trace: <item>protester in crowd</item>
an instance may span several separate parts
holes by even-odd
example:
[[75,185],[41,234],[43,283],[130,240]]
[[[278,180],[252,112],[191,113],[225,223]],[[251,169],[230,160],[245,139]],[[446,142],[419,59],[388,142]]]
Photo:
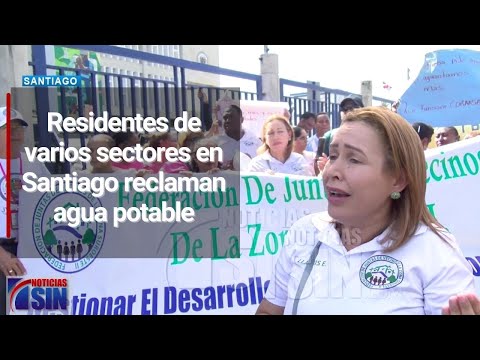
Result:
[[113,163],[110,159],[106,162],[101,162],[98,158],[98,149],[102,147],[107,149],[111,149],[115,146],[115,142],[111,136],[104,134],[98,134],[91,137],[87,142],[87,146],[90,151],[91,159],[90,164],[90,168],[85,170],[79,171],[78,174],[101,173],[112,173],[121,169],[113,167]]
[[89,168],[77,171],[78,176],[82,176],[90,174],[117,174],[127,176],[143,176],[149,171],[145,169],[140,169],[138,170],[134,168],[127,169],[123,169],[113,166],[114,162],[110,158],[105,162],[100,160],[98,154],[99,148],[111,149],[115,147],[115,142],[111,136],[104,134],[98,134],[91,137],[87,142],[87,146],[90,151],[91,159]]
[[258,309],[258,314],[480,314],[480,300],[475,294],[474,279],[471,267],[462,253],[454,236],[431,215],[425,203],[426,183],[425,155],[418,136],[409,123],[391,110],[380,107],[367,107],[347,114],[332,142],[329,160],[324,170],[323,181],[328,201],[328,211],[309,215],[297,221],[290,230],[280,254],[266,294]]
[[480,135],[480,131],[472,131],[463,138],[465,139],[469,139]]
[[257,135],[242,127],[243,119],[242,109],[235,105],[230,105],[225,111],[223,116],[224,122],[225,135],[220,135],[215,137],[215,141],[223,151],[223,164],[225,168],[233,169],[233,161],[235,154],[239,151],[246,154],[252,158],[256,156],[257,149],[262,145],[261,141]]
[[178,143],[179,147],[186,147],[190,149],[193,153],[193,148],[195,144],[197,141],[202,139],[206,136],[204,132],[195,132],[188,130],[190,131],[184,132],[179,134]]
[[[339,106],[341,122],[347,114],[356,109],[365,107],[360,97],[351,95],[340,102]],[[332,129],[324,134],[325,142],[324,152],[327,158],[329,155],[329,150],[330,144],[337,129]]]
[[258,151],[258,155],[249,164],[249,171],[256,172],[267,172],[272,174],[276,173],[306,175],[310,175],[310,167],[308,163],[302,155],[293,152],[293,146],[294,136],[292,128],[284,116],[277,115],[273,115],[266,120],[262,129],[262,138],[263,144]]
[[308,135],[309,134],[315,126],[315,122],[316,118],[315,114],[314,114],[310,112],[305,112],[300,116],[300,120],[297,126],[304,128]]
[[306,131],[302,128],[297,126],[293,128],[294,138],[293,151],[303,156],[307,162],[310,166],[310,175],[317,175],[315,170],[316,166],[316,152],[306,151],[307,139],[307,135]]
[[[7,107],[0,107],[0,196],[0,311],[0,315],[6,315],[6,276],[25,276],[26,270],[20,259],[17,258],[17,247],[20,240],[25,241],[32,241],[32,239],[18,239],[19,218],[23,215],[19,211],[19,200],[22,189],[22,175],[28,172],[33,172],[39,177],[43,176],[50,177],[50,173],[44,164],[36,161],[32,162],[28,161],[25,154],[21,152],[24,148],[25,134],[25,129],[29,124],[20,112],[10,108],[10,126],[11,136],[9,141],[7,138]],[[7,205],[7,162],[10,162],[10,181],[11,203]],[[9,158],[7,158],[7,142],[10,141],[10,149]],[[10,235],[7,239],[7,225],[10,229]],[[10,212],[7,212],[7,206],[10,206]],[[7,213],[10,215],[7,219]]]
[[[140,140],[137,134],[133,132],[121,132],[117,133],[112,133],[111,136],[115,142],[115,146],[123,150],[129,147],[135,147],[137,143],[138,145]],[[135,160],[131,162],[124,161],[118,162],[113,162],[113,167],[121,169],[134,169],[139,170],[144,168],[144,163]]]
[[412,126],[419,136],[424,150],[427,150],[434,132],[434,128],[427,124],[419,122],[417,122],[412,124]]
[[[178,139],[177,134],[174,130],[169,132],[155,133],[150,136],[149,142],[147,146],[158,150],[159,152],[162,147],[166,151],[161,154],[159,161],[154,161],[145,165],[145,170],[146,168],[149,172],[156,173],[162,171],[166,173],[178,173],[182,171],[188,171],[189,169],[188,165],[183,162],[179,161],[169,161],[166,157],[166,153],[171,149],[178,149]],[[174,153],[171,153],[170,156],[174,157]]]
[[[342,122],[346,115],[356,109],[364,107],[363,103],[360,97],[352,95],[342,100],[339,106],[341,120]],[[317,163],[317,167],[320,175],[322,172],[324,167],[328,160],[330,145],[334,135],[338,129],[332,129],[324,134],[325,141],[324,148],[324,154],[318,158]]]
[[202,148],[209,148],[212,153],[214,148],[218,147],[218,145],[213,138],[205,138],[196,141],[193,147],[191,166],[191,171],[194,173],[213,173],[218,172],[221,166],[218,156],[214,157],[213,161],[202,162],[196,156],[198,149]]
[[315,124],[315,130],[316,130],[315,134],[308,139],[306,150],[316,153],[318,149],[319,139],[323,137],[326,132],[330,130],[330,120],[328,114],[324,112],[317,113]]
[[456,142],[460,140],[460,135],[459,137],[458,130],[454,127],[441,127],[443,128],[439,128],[436,134],[436,143],[438,147]]

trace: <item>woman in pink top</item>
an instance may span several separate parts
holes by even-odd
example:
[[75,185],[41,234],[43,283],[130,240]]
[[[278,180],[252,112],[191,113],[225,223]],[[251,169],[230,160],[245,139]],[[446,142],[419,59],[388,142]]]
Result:
[[[136,133],[129,132],[127,133],[123,132],[115,133],[111,135],[115,142],[115,146],[123,150],[124,149],[130,147],[135,147],[139,143],[139,139]],[[121,169],[134,169],[139,170],[144,168],[145,166],[143,163],[136,160],[132,162],[128,162],[124,161],[117,163],[112,163],[113,167]]]
[[[165,152],[169,153],[171,157],[174,157],[175,152],[172,150],[168,152],[169,149],[178,149],[178,142],[177,133],[173,132],[167,132],[152,135],[147,146],[160,150],[160,148],[164,148]],[[190,169],[186,164],[180,161],[175,161],[171,162],[166,159],[165,153],[161,154],[160,161],[156,161],[151,163],[146,166],[146,169],[154,173],[161,171],[168,173],[178,173],[182,171],[186,171]]]

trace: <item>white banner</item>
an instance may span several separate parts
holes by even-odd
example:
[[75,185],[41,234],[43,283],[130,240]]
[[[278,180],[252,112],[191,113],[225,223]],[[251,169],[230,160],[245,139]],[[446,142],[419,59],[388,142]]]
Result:
[[283,116],[284,110],[288,110],[289,106],[287,102],[275,102],[263,101],[245,100],[241,100],[240,105],[244,119],[242,127],[249,130],[254,134],[261,136],[261,131],[264,123],[267,118],[273,115],[279,114]]
[[[67,278],[68,284],[69,314],[253,314],[266,291],[274,264],[286,232],[296,220],[307,214],[326,210],[327,205],[321,179],[293,176],[241,174],[238,186],[231,186],[226,193],[127,193],[121,189],[118,193],[106,195],[100,199],[73,193],[38,193],[21,195],[20,242],[19,254],[28,272],[26,278]],[[428,180],[426,200],[432,213],[455,235],[476,277],[477,290],[480,295],[480,246],[477,223],[480,212],[479,172],[480,168],[480,137],[427,151]],[[159,207],[162,200],[172,204],[172,198],[181,201],[184,206],[193,206],[196,211],[196,220],[193,224],[123,223],[116,229],[111,222],[82,224],[72,228],[53,222],[53,209],[58,206],[105,207],[111,214],[113,207],[138,208],[143,204]],[[48,296],[39,313],[63,313],[49,305]],[[238,174],[227,175],[228,184],[238,183]],[[35,309],[13,312],[14,314],[35,313]]]

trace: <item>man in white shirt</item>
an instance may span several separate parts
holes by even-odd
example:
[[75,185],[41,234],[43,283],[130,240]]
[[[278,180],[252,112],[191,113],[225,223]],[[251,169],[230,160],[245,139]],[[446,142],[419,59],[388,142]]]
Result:
[[[20,276],[24,275],[26,271],[22,263],[16,256],[18,241],[18,224],[19,194],[22,184],[22,175],[26,172],[34,172],[39,176],[51,176],[44,164],[37,162],[30,163],[21,152],[24,142],[25,128],[29,125],[20,113],[14,109],[10,109],[10,139],[7,139],[7,107],[0,107],[0,216],[0,315],[6,314],[6,276]],[[7,162],[10,162],[10,204],[7,204]],[[8,160],[7,158],[7,148],[8,140],[10,143],[10,152]],[[11,233],[7,235],[7,225]],[[6,211],[8,206],[10,206],[10,211]]]
[[228,167],[232,162],[235,156],[238,151],[247,155],[251,158],[253,158],[257,155],[256,150],[263,144],[257,135],[242,127],[243,119],[241,108],[235,105],[230,105],[225,111],[223,116],[224,122],[225,135],[216,136],[215,140],[222,149],[223,151],[223,165]]
[[330,120],[328,114],[324,112],[322,112],[317,115],[316,119],[315,124],[316,133],[308,139],[306,150],[316,153],[318,149],[319,139],[324,136],[325,133],[330,130]]

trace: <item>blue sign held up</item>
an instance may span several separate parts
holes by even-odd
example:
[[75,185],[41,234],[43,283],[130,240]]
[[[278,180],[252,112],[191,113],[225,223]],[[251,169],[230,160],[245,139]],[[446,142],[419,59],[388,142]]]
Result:
[[454,49],[450,50],[440,50],[426,54],[424,64],[417,78],[401,97],[398,113],[411,123],[416,122],[423,122],[435,127],[469,125],[475,125],[480,124],[480,52],[466,49]]

